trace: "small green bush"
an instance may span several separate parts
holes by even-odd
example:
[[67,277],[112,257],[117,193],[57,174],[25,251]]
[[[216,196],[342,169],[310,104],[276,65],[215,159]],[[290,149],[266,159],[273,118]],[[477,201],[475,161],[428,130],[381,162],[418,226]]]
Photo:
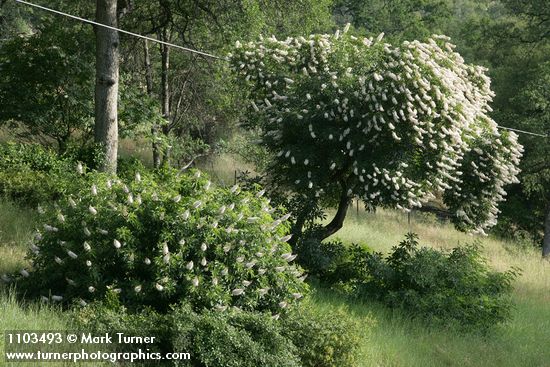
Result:
[[279,324],[268,315],[251,312],[214,312],[210,311],[199,314],[192,313],[190,307],[180,306],[170,314],[173,336],[172,341],[174,350],[182,352],[191,350],[197,366],[252,367],[262,366],[285,367],[300,367],[299,359],[296,354],[296,348],[289,339],[285,338],[281,333]]
[[79,179],[74,170],[77,163],[67,156],[61,157],[55,152],[47,149],[37,144],[27,144],[8,143],[0,145],[0,194],[9,198],[20,204],[35,207],[40,203],[58,199],[73,189]]
[[318,277],[321,281],[329,284],[353,282],[357,279],[363,279],[365,275],[363,266],[357,266],[361,259],[365,258],[371,251],[366,245],[358,244],[354,244],[348,245],[337,239],[333,241],[321,242],[315,237],[305,235],[297,244],[296,251],[298,255],[297,260],[301,266],[307,270],[308,274]]
[[[172,333],[171,326],[166,321],[166,316],[157,312],[150,308],[142,308],[139,312],[131,313],[125,307],[121,305],[116,293],[110,292],[104,300],[92,303],[84,307],[76,309],[69,314],[73,322],[73,328],[92,333],[95,335],[103,335],[107,333],[113,335],[118,332],[122,332],[126,335],[131,336],[154,336],[158,342],[147,344],[142,346],[144,350],[147,349],[151,352],[159,352],[166,353],[171,351],[171,347],[168,343],[170,342]],[[128,352],[128,346],[115,344],[113,348],[121,348],[120,352]]]
[[19,204],[19,205],[35,207],[39,203],[49,200],[53,197],[62,195],[57,192],[57,182],[48,175],[41,172],[36,172],[23,168],[20,169],[12,169],[0,171],[0,191],[2,195]]
[[225,367],[255,367],[259,366],[280,367],[356,367],[356,354],[359,338],[359,327],[340,311],[329,314],[323,314],[309,307],[297,307],[277,320],[264,313],[230,309],[224,312],[209,310],[196,311],[188,304],[184,303],[171,307],[168,312],[163,314],[147,308],[137,312],[130,312],[119,302],[116,294],[110,293],[106,300],[92,303],[73,312],[76,328],[97,334],[123,331],[127,334],[153,336],[157,339],[155,345],[146,345],[151,352],[186,352],[191,354],[191,361],[181,362],[175,365],[201,367],[216,366]]
[[368,277],[362,281],[358,288],[360,295],[369,300],[376,299],[389,306],[401,308],[412,315],[436,323],[460,328],[484,330],[508,320],[511,316],[512,303],[510,297],[513,282],[518,272],[514,270],[499,272],[491,270],[482,256],[479,247],[473,244],[455,248],[449,253],[425,247],[419,247],[416,234],[409,233],[404,241],[394,248],[386,260],[381,253],[370,254],[357,266],[365,266]]
[[139,158],[135,157],[130,157],[126,158],[119,158],[117,164],[117,176],[123,178],[127,180],[135,177],[136,173],[145,172],[147,169],[143,163],[141,162]]
[[303,367],[351,367],[357,365],[356,353],[360,344],[360,326],[341,310],[334,310],[329,313],[321,313],[308,305],[304,305],[286,315],[282,319],[282,333],[292,341],[296,347]]
[[[104,155],[105,153],[101,147],[101,145],[96,143],[92,141],[88,142],[90,141],[78,144],[75,142],[68,145],[66,150],[61,155],[62,158],[71,162],[71,167],[78,162],[80,162],[90,170],[94,170],[100,168],[104,159]],[[124,160],[119,158],[119,161]],[[116,173],[120,175],[119,171]]]
[[34,171],[47,172],[57,170],[64,169],[67,162],[60,158],[58,154],[54,151],[46,148],[38,144],[28,144],[8,142],[4,144],[0,144],[0,170],[7,170],[16,167],[26,167],[30,170]]
[[99,173],[84,174],[87,184],[61,199],[43,215],[43,224],[29,253],[32,269],[23,270],[20,288],[28,293],[64,303],[75,301],[84,304],[92,300],[102,300],[109,291],[118,292],[122,304],[129,308],[147,305],[159,310],[166,310],[170,305],[185,300],[197,308],[213,308],[222,310],[232,306],[248,310],[268,310],[276,314],[291,308],[308,290],[301,276],[301,269],[291,263],[295,256],[286,242],[288,225],[285,217],[276,219],[270,214],[273,210],[260,191],[256,193],[242,191],[236,186],[230,189],[214,188],[208,179],[198,171],[183,173],[167,168],[157,174],[137,174],[134,180],[128,182]]

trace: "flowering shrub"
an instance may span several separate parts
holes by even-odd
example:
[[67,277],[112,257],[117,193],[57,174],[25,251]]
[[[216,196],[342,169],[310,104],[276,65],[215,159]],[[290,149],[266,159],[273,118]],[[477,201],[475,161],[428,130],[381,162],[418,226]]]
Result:
[[195,169],[187,174],[165,169],[156,176],[136,173],[135,179],[129,182],[97,173],[87,174],[88,186],[67,196],[43,215],[44,222],[29,253],[32,268],[21,271],[23,289],[37,293],[45,300],[68,302],[75,300],[83,304],[115,292],[125,306],[149,305],[164,311],[169,305],[184,299],[198,309],[205,308],[223,310],[231,306],[252,310],[270,310],[276,315],[293,305],[307,290],[299,268],[291,263],[295,257],[287,243],[288,215],[274,220],[268,199],[262,198],[263,190],[256,193],[241,191],[236,185],[230,189],[214,188],[208,179]]
[[249,89],[253,127],[259,131],[262,145],[271,153],[272,159],[267,172],[273,184],[294,191],[305,201],[318,202],[325,206],[340,202],[343,208],[348,202],[341,197],[360,197],[369,207],[388,206],[408,211],[423,204],[437,192],[442,193],[448,207],[456,213],[455,221],[459,228],[481,233],[495,223],[498,202],[503,199],[505,185],[516,181],[521,148],[514,133],[498,131],[496,124],[488,115],[493,94],[490,88],[490,81],[482,67],[467,65],[446,36],[435,36],[425,42],[415,41],[393,46],[382,41],[383,34],[376,38],[356,38],[345,31],[333,35],[321,34],[280,40],[272,37],[242,44],[238,42],[230,58],[233,69]]

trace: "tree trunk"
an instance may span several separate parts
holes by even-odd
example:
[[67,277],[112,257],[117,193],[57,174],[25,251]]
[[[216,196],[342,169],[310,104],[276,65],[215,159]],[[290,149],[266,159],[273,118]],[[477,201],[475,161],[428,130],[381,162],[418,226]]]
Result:
[[[163,117],[166,121],[162,132],[167,136],[169,132],[170,114],[170,100],[169,79],[170,57],[170,47],[164,44],[160,46],[161,48],[161,93],[162,113]],[[170,164],[170,159],[171,149],[169,145],[164,152],[163,164],[168,165]],[[169,41],[168,32],[165,27],[162,32],[162,40],[167,42]]]
[[[335,233],[342,228],[351,200],[347,193],[348,189],[347,185],[344,179],[340,179],[339,182],[341,189],[340,199],[337,212],[331,222],[317,231],[316,231],[314,235],[320,242],[331,235]],[[289,245],[293,246],[296,244],[303,233],[303,227],[305,224],[305,219],[308,213],[304,212],[299,215],[292,229],[292,237],[289,241]]]
[[[118,32],[102,27],[96,26],[95,30],[96,42],[96,74],[95,97],[95,127],[94,134],[96,143],[100,144],[105,155],[103,165],[99,168],[105,172],[116,173],[117,165],[118,135],[117,106],[119,74],[119,39]],[[117,0],[96,0],[96,22],[115,27],[117,26]]]
[[66,153],[68,146],[68,142],[69,138],[65,136],[61,136],[63,137],[57,137],[58,149],[58,154],[60,155],[64,155],[62,154]]
[[[151,98],[153,95],[153,82],[152,67],[150,58],[150,54],[147,40],[144,40],[144,48],[146,79],[146,83],[147,93]],[[160,167],[161,160],[160,153],[160,148],[158,143],[156,139],[158,134],[158,126],[154,122],[151,128],[152,138],[152,144],[153,164],[154,168]]]
[[544,234],[543,243],[542,254],[543,258],[550,258],[550,206],[549,204],[546,210],[546,214],[544,228]]
[[306,222],[307,214],[307,213],[304,209],[297,217],[296,221],[293,226],[291,230],[291,232],[292,236],[288,242],[292,247],[294,247],[302,235],[303,233],[303,228]]
[[346,183],[344,179],[340,179],[339,183],[342,191],[341,192],[339,204],[337,212],[331,222],[324,227],[320,233],[320,241],[330,236],[335,233],[342,228],[349,206],[352,198],[348,196],[348,188]]

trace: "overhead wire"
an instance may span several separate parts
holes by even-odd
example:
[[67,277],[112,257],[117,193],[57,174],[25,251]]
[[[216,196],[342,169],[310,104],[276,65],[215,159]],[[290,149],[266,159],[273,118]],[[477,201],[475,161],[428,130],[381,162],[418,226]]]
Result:
[[[53,9],[26,1],[22,0],[13,0],[16,2],[43,10],[52,13],[74,19],[86,23],[112,30],[125,34],[168,46],[180,50],[223,61],[229,61],[226,57],[217,56],[206,52],[188,48],[183,46],[160,40],[133,32],[107,25],[84,18]],[[518,129],[497,125],[498,128],[524,134],[546,138],[548,138],[549,134],[541,134],[519,129]]]
[[499,125],[497,125],[497,127],[503,129],[520,133],[536,136],[541,137],[548,138],[549,136],[547,133],[546,135],[544,134],[534,133],[532,132],[519,129],[512,128]]
[[205,52],[188,48],[183,46],[160,40],[150,37],[111,26],[107,25],[84,18],[80,17],[56,10],[43,6],[26,1],[22,0],[13,0],[19,3],[40,9],[49,12],[67,17],[73,19],[86,23],[105,28],[112,30],[135,37],[141,38],[149,41],[154,42],[168,46],[188,52],[197,54],[214,59],[223,60],[227,61],[227,58],[218,56]]

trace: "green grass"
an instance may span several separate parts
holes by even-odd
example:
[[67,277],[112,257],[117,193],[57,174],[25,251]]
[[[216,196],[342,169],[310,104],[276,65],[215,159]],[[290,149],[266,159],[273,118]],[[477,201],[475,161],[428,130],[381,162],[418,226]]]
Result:
[[[31,302],[23,303],[16,298],[11,290],[3,288],[0,292],[0,330],[5,331],[52,331],[75,330],[71,326],[71,320],[59,308],[52,305],[41,304],[37,302]],[[13,362],[6,362],[2,354],[0,357],[0,367],[22,366],[46,366],[50,367],[71,366],[102,366],[113,365],[110,363],[102,363],[98,362],[86,363],[75,363],[66,361],[50,362],[38,364],[34,362],[17,363]],[[5,340],[3,334],[0,338],[0,350],[3,354]],[[54,348],[49,351],[61,352],[66,350],[59,350]]]
[[550,353],[542,341],[550,339],[549,310],[538,302],[517,300],[517,307],[514,313],[514,319],[510,324],[500,327],[488,336],[474,335],[462,335],[448,330],[432,329],[421,323],[410,320],[401,312],[393,311],[373,303],[355,303],[326,290],[319,290],[314,296],[314,303],[322,310],[329,313],[333,308],[345,307],[351,318],[366,326],[365,334],[360,351],[360,366],[458,366],[550,366]]
[[[27,265],[25,258],[26,249],[37,221],[37,216],[34,211],[20,208],[10,202],[0,200],[0,274],[9,273],[19,270]],[[23,303],[15,298],[13,290],[0,283],[0,330],[63,330],[68,328],[69,323],[58,308],[33,302]],[[22,365],[5,363],[3,355],[0,359],[0,366],[17,365]],[[4,351],[4,337],[3,334],[0,338],[0,351]],[[47,363],[53,367],[63,365],[55,363]]]
[[[11,285],[6,285],[0,280],[0,330],[2,334],[0,338],[0,367],[17,366],[40,366],[45,365],[49,367],[68,366],[93,366],[113,365],[109,363],[87,363],[51,362],[39,364],[30,362],[26,363],[9,363],[5,361],[3,353],[5,340],[3,332],[8,330],[31,331],[37,331],[72,330],[71,321],[59,308],[53,305],[43,304],[37,301],[28,301],[24,302],[16,298],[14,290]],[[9,202],[0,199],[0,274],[16,272],[29,264],[25,259],[25,254],[34,229],[38,221],[37,214],[32,210],[20,208]]]
[[[523,275],[516,281],[513,297],[516,304],[511,322],[496,329],[494,333],[487,336],[459,334],[449,330],[431,328],[422,323],[410,320],[401,312],[391,310],[372,302],[361,303],[349,300],[335,292],[317,288],[310,301],[321,311],[327,313],[335,309],[343,309],[365,328],[358,359],[361,367],[390,366],[402,367],[447,366],[514,366],[550,366],[550,349],[546,346],[550,338],[550,263],[541,260],[537,250],[514,250],[514,244],[501,241],[491,237],[474,237],[458,232],[448,224],[442,224],[424,215],[412,214],[410,225],[405,214],[392,211],[380,210],[375,214],[350,209],[344,228],[334,236],[346,242],[364,242],[377,251],[385,252],[398,243],[409,230],[419,233],[421,244],[442,248],[449,248],[476,240],[480,240],[491,266],[501,270],[514,266],[523,269]],[[34,213],[0,201],[0,273],[15,271],[25,265],[24,255],[26,246],[36,222],[36,217]],[[55,308],[34,303],[23,305],[6,291],[0,289],[0,325],[4,329],[61,329],[69,327],[69,321]],[[228,165],[220,164],[229,172]],[[0,358],[0,367],[5,363]]]
[[24,266],[25,262],[24,258],[26,250],[25,245],[30,241],[37,217],[34,211],[20,208],[10,202],[0,200],[0,274],[13,271],[16,269],[20,269]]
[[148,139],[143,138],[141,139],[127,139],[119,139],[118,154],[119,158],[128,158],[133,157],[137,158],[147,167],[153,167],[152,150],[151,144]]
[[[34,303],[23,304],[17,300],[13,293],[9,290],[3,289],[0,294],[0,330],[61,330],[66,329],[68,323],[59,309],[51,306]],[[4,349],[4,337],[0,338],[0,350]]]

